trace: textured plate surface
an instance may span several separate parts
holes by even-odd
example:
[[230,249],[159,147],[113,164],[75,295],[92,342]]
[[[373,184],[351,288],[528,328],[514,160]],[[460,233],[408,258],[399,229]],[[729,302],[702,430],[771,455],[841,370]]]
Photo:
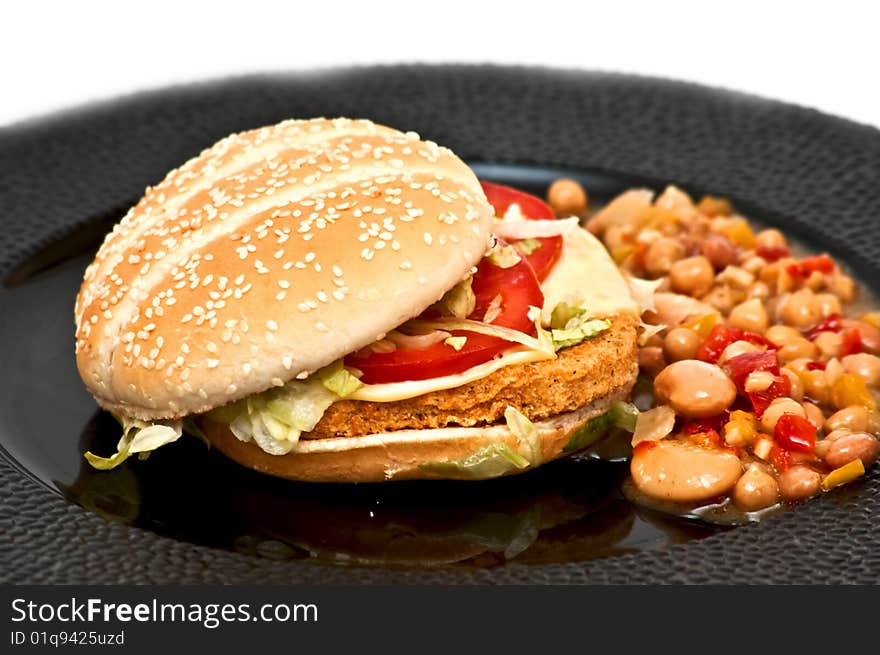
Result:
[[[666,180],[732,197],[745,204],[770,210],[766,217],[808,242],[823,244],[867,281],[879,279],[880,226],[874,197],[880,181],[880,134],[876,130],[783,104],[683,84],[619,76],[528,69],[463,67],[392,67],[316,73],[311,75],[254,77],[150,93],[1,131],[0,141],[0,277],[24,273],[15,267],[51,243],[80,239],[90,225],[123,212],[127,205],[168,170],[225,134],[295,116],[336,115],[365,116],[443,143],[468,160],[602,171],[655,180]],[[486,583],[717,582],[880,582],[880,475],[875,471],[854,490],[831,494],[767,522],[666,549],[587,562],[540,566],[510,565],[494,569],[416,571],[342,568],[304,562],[272,561],[176,541],[100,518],[53,495],[16,464],[0,456],[0,582],[482,582]],[[0,362],[7,377],[15,343],[0,344]],[[55,257],[51,248],[43,250],[45,266]],[[41,405],[51,413],[51,397]]]

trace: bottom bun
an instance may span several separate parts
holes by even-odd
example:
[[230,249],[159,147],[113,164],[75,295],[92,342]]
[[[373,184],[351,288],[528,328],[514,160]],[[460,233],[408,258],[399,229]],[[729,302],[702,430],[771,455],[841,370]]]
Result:
[[478,480],[520,473],[588,446],[604,436],[604,431],[584,430],[590,420],[608,411],[612,404],[627,397],[633,384],[627,384],[579,409],[536,422],[541,455],[532,461],[519,460],[517,465],[498,451],[518,452],[518,438],[503,424],[480,427],[458,427],[418,430],[402,430],[361,436],[300,440],[295,449],[287,455],[268,454],[252,442],[242,442],[231,433],[226,425],[202,419],[201,427],[213,445],[232,460],[263,473],[294,480],[314,482],[377,482],[393,480],[438,479]]

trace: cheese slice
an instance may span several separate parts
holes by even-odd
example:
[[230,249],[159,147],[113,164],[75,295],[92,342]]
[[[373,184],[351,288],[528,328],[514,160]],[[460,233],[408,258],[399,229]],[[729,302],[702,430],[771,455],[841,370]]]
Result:
[[601,318],[618,314],[630,314],[638,318],[640,312],[639,305],[631,295],[630,288],[603,245],[594,235],[581,227],[570,231],[564,236],[561,256],[543,283],[544,303],[542,314],[543,324],[549,325],[551,311],[562,301],[585,308],[592,317]]
[[[542,311],[542,323],[549,324],[551,311],[560,302],[583,306],[594,317],[599,318],[620,314],[639,315],[639,306],[632,296],[628,285],[600,241],[583,228],[575,228],[563,235],[563,246],[559,259],[542,285],[544,304]],[[498,357],[457,374],[422,380],[366,385],[346,398],[356,400],[378,402],[393,402],[464,385],[486,377],[503,367],[548,359],[548,354],[516,345],[505,351]]]

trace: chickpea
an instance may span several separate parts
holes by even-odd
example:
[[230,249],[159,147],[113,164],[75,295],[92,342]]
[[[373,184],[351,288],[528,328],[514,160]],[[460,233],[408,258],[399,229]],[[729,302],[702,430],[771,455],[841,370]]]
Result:
[[814,296],[822,318],[826,318],[832,314],[840,314],[842,310],[840,301],[835,295],[828,293],[821,293]]
[[804,286],[805,286],[815,292],[821,289],[825,284],[825,275],[818,271],[812,271],[804,282]]
[[718,362],[720,364],[736,356],[749,352],[755,352],[761,349],[759,347],[747,341],[739,340],[730,344],[724,349],[719,357]]
[[654,393],[659,403],[669,404],[679,414],[686,417],[695,418],[715,416],[731,406],[736,396],[736,388],[732,380],[717,366],[697,360],[688,359],[672,363],[662,370],[654,380]]
[[766,260],[756,255],[750,255],[745,257],[741,265],[745,270],[756,276],[767,264]]
[[711,287],[714,279],[714,270],[708,259],[703,256],[695,256],[676,261],[671,267],[669,274],[672,287],[676,291],[698,297],[707,293]]
[[735,289],[742,291],[748,290],[755,281],[755,277],[750,273],[741,267],[733,265],[729,265],[717,275],[716,282],[721,282]]
[[858,375],[864,379],[866,383],[871,386],[876,386],[880,385],[880,360],[877,356],[866,353],[859,353],[845,356],[841,360],[842,366],[847,373]]
[[818,334],[813,340],[814,344],[822,354],[828,357],[836,357],[839,353],[843,342],[843,338],[841,334],[835,332],[823,331]]
[[548,203],[557,216],[581,215],[586,210],[588,199],[586,192],[581,184],[574,180],[566,178],[559,178],[552,183],[548,191]]
[[719,234],[709,234],[703,242],[701,247],[701,251],[704,256],[716,270],[721,270],[728,266],[736,264],[738,260],[737,248],[726,236]]
[[778,419],[784,414],[792,414],[806,419],[806,413],[803,406],[789,397],[775,398],[764,412],[760,420],[761,425],[766,432],[773,434]]
[[838,468],[856,459],[860,459],[866,468],[872,465],[880,452],[880,442],[871,434],[864,432],[855,432],[840,437],[832,442],[824,458],[826,464],[833,469]]
[[821,318],[820,309],[812,290],[804,288],[792,293],[788,298],[782,301],[778,309],[779,317],[782,322],[788,325],[803,329],[816,324]]
[[734,289],[725,284],[716,284],[701,300],[708,303],[725,316],[743,299],[744,295],[742,291]]
[[860,405],[853,405],[839,410],[827,418],[824,422],[824,428],[826,432],[830,433],[840,428],[846,428],[854,432],[864,432],[868,427],[869,417],[867,408]]
[[688,328],[677,327],[669,330],[664,340],[663,348],[666,360],[672,362],[687,359],[693,359],[701,344],[702,340],[696,332]]
[[644,267],[647,274],[652,277],[659,277],[668,274],[673,264],[685,256],[685,248],[678,240],[667,237],[661,237],[653,242],[647,249],[645,253]]
[[667,439],[658,442],[647,448],[635,449],[631,462],[632,480],[639,490],[651,497],[674,502],[696,502],[716,497],[730,490],[742,474],[742,464],[737,456],[725,450],[704,448],[688,442]]
[[646,320],[652,323],[673,326],[678,325],[690,317],[701,317],[710,314],[717,313],[715,309],[709,305],[687,295],[659,291],[654,294],[655,311],[646,314]]
[[767,300],[770,296],[770,290],[767,284],[762,281],[755,281],[747,290],[747,298],[756,298],[762,300]]
[[816,494],[820,489],[821,477],[818,472],[805,465],[795,465],[780,473],[778,479],[779,491],[782,498],[788,501],[794,501],[803,500]]
[[780,370],[780,374],[788,378],[790,383],[790,389],[789,396],[797,402],[802,402],[804,395],[804,385],[799,375],[794,370],[784,367]]
[[638,363],[640,368],[648,374],[652,376],[657,376],[666,366],[666,362],[664,358],[663,349],[657,346],[647,346],[639,348],[638,356]]
[[841,302],[846,303],[850,302],[854,299],[856,292],[855,284],[852,278],[838,271],[832,274],[828,280],[828,287],[831,292],[839,298]]
[[809,370],[804,373],[803,381],[804,383],[804,394],[820,404],[828,403],[831,389],[825,371],[817,370]]
[[772,506],[778,501],[779,489],[775,478],[763,470],[759,466],[752,464],[743,474],[735,484],[732,495],[734,503],[741,509],[745,511],[757,511]]
[[752,298],[741,303],[732,309],[729,316],[729,325],[733,327],[748,331],[763,333],[768,327],[769,318],[761,300],[757,298]]
[[787,242],[784,236],[779,230],[770,228],[760,231],[755,236],[755,242],[756,248],[774,248],[783,247],[787,248]]
[[816,441],[814,448],[815,455],[823,459],[824,459],[832,444],[837,440],[852,433],[848,428],[839,428],[828,433],[823,439]]
[[777,346],[783,346],[787,343],[795,339],[802,338],[801,333],[797,330],[788,326],[776,324],[769,327],[765,333],[766,338],[768,339]]
[[787,342],[778,349],[777,354],[780,360],[786,362],[802,358],[813,359],[817,356],[818,350],[814,343],[803,337],[797,337],[797,338]]
[[825,416],[822,410],[816,405],[810,402],[802,403],[807,420],[815,426],[817,430],[821,428],[825,422]]

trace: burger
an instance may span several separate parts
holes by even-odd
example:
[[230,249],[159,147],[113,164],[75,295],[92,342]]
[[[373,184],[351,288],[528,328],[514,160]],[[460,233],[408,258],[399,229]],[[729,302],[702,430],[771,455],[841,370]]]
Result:
[[557,219],[539,198],[480,180],[453,152],[421,137],[360,119],[293,120],[229,136],[179,167],[146,193],[108,235],[87,270],[75,305],[77,369],[99,405],[121,422],[121,437],[113,455],[85,454],[96,468],[113,468],[134,454],[142,457],[188,432],[204,438],[230,459],[267,474],[305,481],[359,482],[410,479],[484,479],[524,471],[590,445],[612,425],[632,426],[635,409],[625,401],[636,379],[640,305],[602,245],[574,217]]

